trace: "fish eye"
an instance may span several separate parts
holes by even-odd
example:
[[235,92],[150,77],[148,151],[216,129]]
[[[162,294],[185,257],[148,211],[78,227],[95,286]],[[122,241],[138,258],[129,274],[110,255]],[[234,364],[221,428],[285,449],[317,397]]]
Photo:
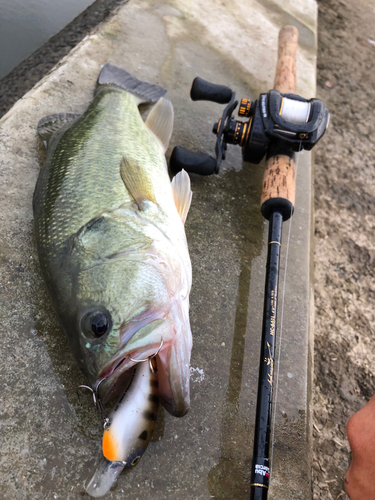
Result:
[[111,326],[111,320],[110,316],[108,312],[98,311],[91,311],[84,316],[81,320],[81,327],[82,331],[86,337],[93,338],[99,338],[106,334],[110,330]]

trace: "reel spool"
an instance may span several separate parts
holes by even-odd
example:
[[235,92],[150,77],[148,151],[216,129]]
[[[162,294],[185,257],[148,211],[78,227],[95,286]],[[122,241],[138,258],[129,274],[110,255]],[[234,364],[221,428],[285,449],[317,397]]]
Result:
[[267,153],[270,147],[276,144],[278,149],[285,150],[285,154],[290,155],[303,149],[310,150],[324,134],[328,126],[329,120],[329,114],[328,110],[319,99],[305,99],[295,94],[283,94],[275,90],[261,94],[257,100],[253,101],[245,98],[241,99],[238,111],[239,117],[248,118],[248,121],[234,120],[232,114],[239,103],[235,98],[235,94],[229,87],[213,84],[198,77],[193,82],[190,94],[192,101],[206,100],[216,102],[220,104],[227,104],[220,119],[213,127],[213,133],[217,136],[215,150],[216,158],[205,154],[195,153],[180,146],[174,147],[170,160],[171,172],[176,173],[183,169],[190,173],[196,173],[202,175],[210,175],[219,172],[221,163],[225,158],[225,152],[228,144],[239,145],[242,149],[243,161],[258,164]]

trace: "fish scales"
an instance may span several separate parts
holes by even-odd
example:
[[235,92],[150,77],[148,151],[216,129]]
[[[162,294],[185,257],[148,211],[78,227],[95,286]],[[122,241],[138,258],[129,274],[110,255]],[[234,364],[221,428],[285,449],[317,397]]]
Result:
[[[153,144],[156,140],[144,125],[135,100],[130,93],[112,90],[100,92],[91,104],[85,114],[67,130],[63,137],[49,154],[50,169],[47,176],[43,176],[38,183],[35,195],[41,200],[36,207],[40,241],[47,247],[56,247],[81,228],[84,221],[88,222],[105,211],[111,211],[122,205],[133,201],[120,176],[120,162],[125,152],[130,161],[134,159],[142,163],[143,169],[153,177],[150,181],[158,192],[158,200],[163,206],[163,201],[167,198],[165,160],[162,151]],[[164,177],[164,182],[158,182],[158,176]]]

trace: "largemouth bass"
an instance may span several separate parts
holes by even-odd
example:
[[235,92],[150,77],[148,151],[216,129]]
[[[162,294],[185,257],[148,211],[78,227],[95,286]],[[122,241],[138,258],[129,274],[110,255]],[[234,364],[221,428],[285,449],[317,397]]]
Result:
[[[161,403],[173,415],[182,417],[189,409],[189,369],[192,340],[189,319],[189,294],[191,286],[191,267],[184,227],[191,200],[190,179],[184,171],[170,182],[165,157],[173,126],[173,108],[170,102],[162,97],[167,92],[158,86],[139,81],[125,71],[106,64],[100,73],[95,97],[83,116],[68,114],[52,115],[39,121],[38,131],[47,148],[47,159],[40,173],[34,195],[34,211],[35,231],[40,264],[56,313],[70,343],[75,359],[95,391],[99,388],[101,398],[104,402],[120,391],[125,372],[140,360],[158,353],[156,359]],[[144,122],[137,107],[141,104],[157,102]]]

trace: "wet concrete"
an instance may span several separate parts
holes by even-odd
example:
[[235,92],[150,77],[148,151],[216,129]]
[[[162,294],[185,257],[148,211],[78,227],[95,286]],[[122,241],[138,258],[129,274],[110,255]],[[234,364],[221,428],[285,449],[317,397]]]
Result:
[[[79,404],[75,391],[86,380],[77,368],[51,308],[38,267],[32,233],[32,194],[44,152],[35,132],[39,118],[58,111],[82,112],[91,100],[100,65],[109,62],[127,69],[139,78],[164,85],[175,108],[175,128],[171,144],[214,154],[213,122],[221,115],[222,107],[212,103],[194,103],[188,98],[191,81],[196,76],[232,87],[239,97],[254,97],[272,87],[276,58],[277,32],[286,22],[298,25],[302,32],[298,61],[298,91],[308,98],[315,94],[316,2],[261,2],[253,1],[224,3],[177,0],[173,2],[129,2],[85,40],[11,110],[0,122],[1,175],[3,190],[1,217],[1,307],[4,331],[1,341],[1,497],[7,499],[89,499],[82,486],[100,457],[101,426],[89,396]],[[105,498],[138,500],[225,499],[248,500],[258,369],[266,252],[266,225],[259,211],[260,187],[264,167],[241,163],[241,150],[232,146],[219,176],[204,178],[192,175],[193,201],[186,228],[193,268],[193,287],[191,295],[191,320],[194,343],[191,365],[191,412],[181,420],[160,412],[155,436],[140,464],[120,481]],[[303,153],[298,160],[296,212],[291,225],[282,332],[273,457],[273,477],[270,499],[310,499],[310,403],[312,374],[310,267],[311,198],[311,156]],[[284,270],[290,223],[285,224],[282,266]]]

